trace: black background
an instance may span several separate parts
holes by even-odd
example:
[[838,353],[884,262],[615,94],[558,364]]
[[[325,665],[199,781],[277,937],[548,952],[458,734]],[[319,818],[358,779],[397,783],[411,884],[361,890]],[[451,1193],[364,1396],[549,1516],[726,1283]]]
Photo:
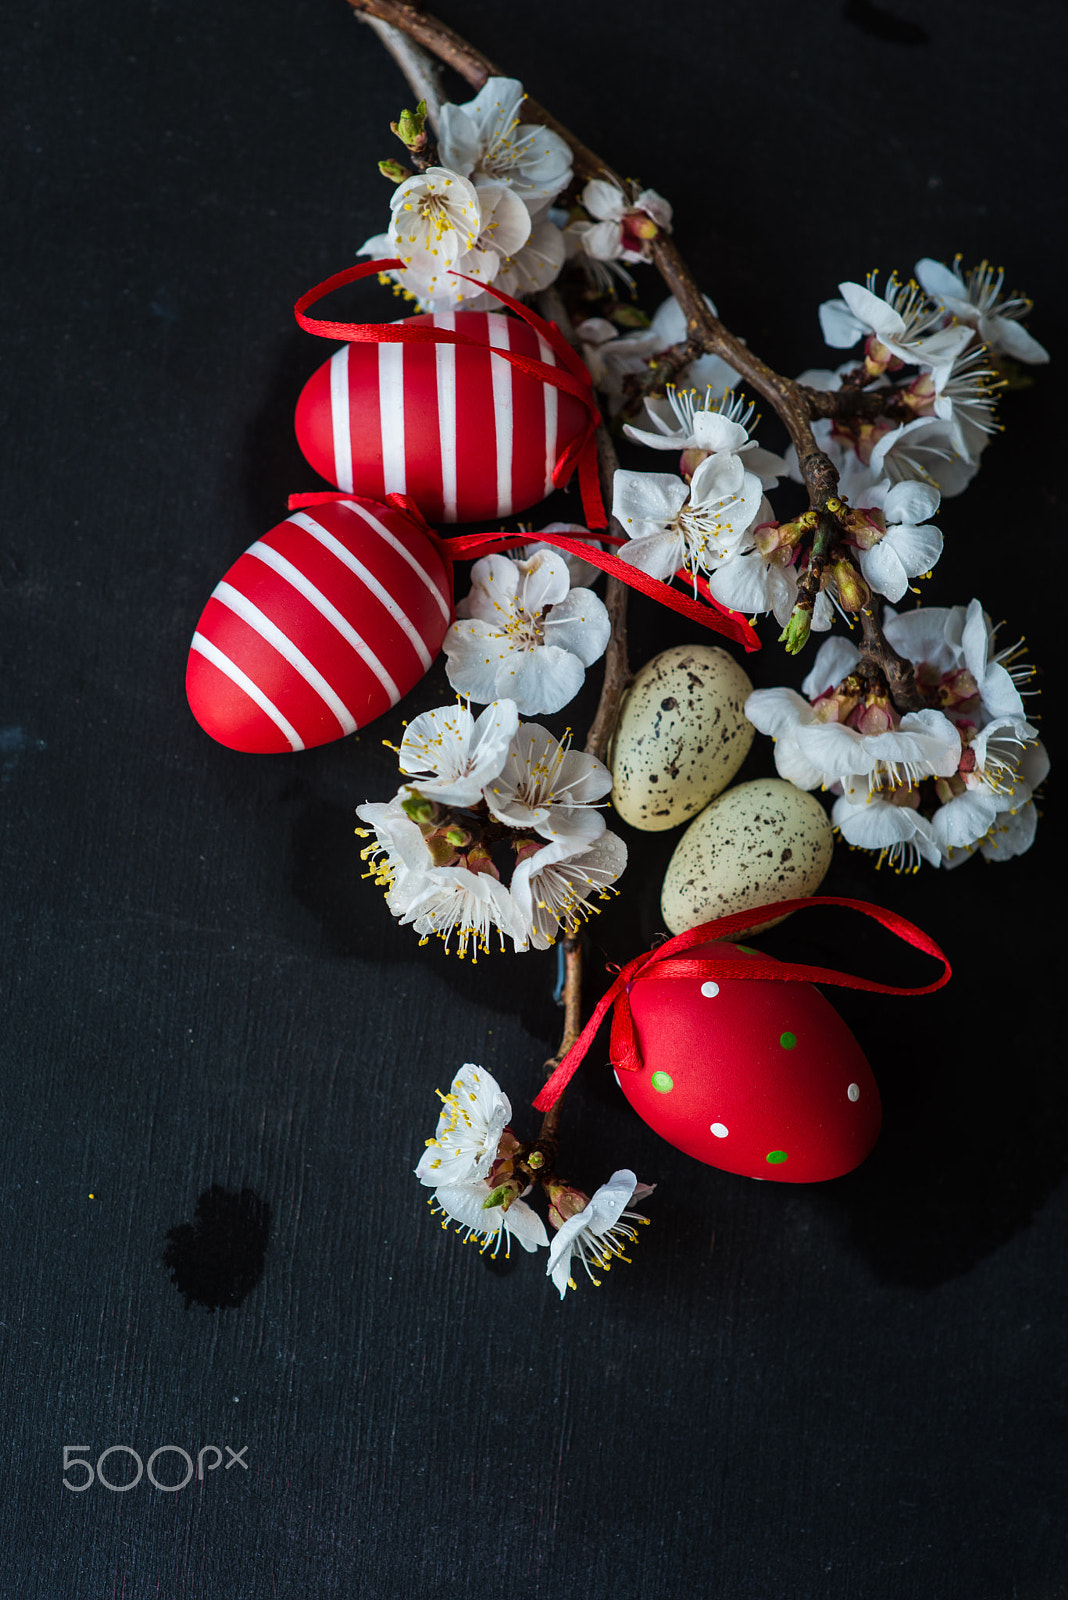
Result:
[[[215,746],[190,718],[182,686],[189,639],[208,593],[240,551],[284,516],[287,493],[318,486],[291,434],[296,394],[328,349],[294,327],[291,302],[384,227],[389,188],[375,171],[407,87],[343,0],[40,2],[7,17],[0,771],[3,834],[2,1361],[6,1441],[1,1592],[52,1600],[470,1594],[612,1600],[1054,1600],[1065,1595],[1065,1088],[1055,962],[1060,916],[1056,763],[1035,848],[1022,860],[899,879],[840,849],[824,890],[876,900],[919,922],[950,954],[954,981],[930,999],[833,996],[870,1056],[885,1099],[884,1135],[864,1168],[828,1186],[759,1185],[689,1162],[636,1120],[595,1048],[568,1098],[562,1164],[587,1189],[624,1164],[658,1187],[633,1264],[559,1302],[535,1259],[490,1262],[440,1230],[410,1172],[436,1117],[434,1093],[465,1060],[482,1061],[510,1092],[521,1133],[558,1029],[551,954],[460,963],[393,924],[360,864],[352,808],[393,792],[399,711],[356,739],[292,757],[246,757]],[[947,551],[924,595],[940,605],[979,599],[1043,668],[1043,734],[1053,751],[1063,562],[1063,35],[1060,7],[970,0],[649,7],[450,2],[446,17],[612,162],[674,201],[678,242],[729,324],[783,372],[826,363],[815,311],[840,280],[933,257],[993,258],[1037,303],[1030,325],[1056,361],[1002,408],[1005,425],[971,490],[941,509]],[[63,1446],[114,1446],[248,1447],[245,1460],[177,1493],[64,1489]],[[773,952],[921,984],[931,965],[847,916],[797,917],[767,938]],[[590,980],[655,937],[659,877],[675,839],[636,837],[622,896],[594,927]],[[237,1255],[182,1256],[199,1200],[215,1184]],[[634,601],[634,664],[686,630]],[[758,685],[800,681],[764,626],[766,650],[745,664]],[[388,295],[365,286],[346,308],[363,319],[396,315]],[[418,710],[450,698],[440,662],[414,697]],[[742,776],[772,772],[770,741],[759,739]],[[173,1229],[181,1283],[162,1257]]]

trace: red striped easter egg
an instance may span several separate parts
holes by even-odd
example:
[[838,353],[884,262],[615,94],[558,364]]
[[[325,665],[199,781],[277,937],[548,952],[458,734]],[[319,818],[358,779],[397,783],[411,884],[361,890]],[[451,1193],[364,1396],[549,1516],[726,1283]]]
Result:
[[[295,422],[298,444],[311,466],[339,489],[379,499],[392,492],[410,495],[430,523],[452,523],[504,517],[539,502],[553,490],[552,471],[565,448],[583,434],[589,413],[577,399],[485,350],[447,344],[345,343],[308,381],[298,400]],[[488,347],[507,348],[551,366],[559,365],[548,340],[521,320],[504,313],[458,312],[421,315],[407,321],[461,332]]]
[[390,708],[421,679],[439,650],[452,617],[449,569],[424,532],[397,509],[354,499],[295,512],[242,554],[209,597],[191,644],[186,677],[187,697],[196,720],[213,738],[232,749],[255,753],[276,753],[313,747],[350,734]]
[[[817,988],[807,983],[746,980],[734,977],[671,979],[652,970],[629,987],[629,1002],[643,1067],[617,1072],[617,1081],[634,1109],[659,1134],[682,1151],[714,1167],[755,1178],[801,1183],[823,1181],[851,1172],[871,1151],[881,1126],[881,1100],[871,1068],[849,1029]],[[694,958],[718,952],[750,954],[742,948],[709,941],[688,953]]]

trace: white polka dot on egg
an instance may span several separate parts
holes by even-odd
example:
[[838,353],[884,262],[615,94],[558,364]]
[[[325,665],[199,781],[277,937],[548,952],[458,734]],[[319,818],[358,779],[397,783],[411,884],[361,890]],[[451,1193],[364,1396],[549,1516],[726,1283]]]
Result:
[[701,994],[706,997],[712,998],[718,995],[720,991],[719,985],[715,982],[710,980],[702,984],[701,989]]
[[849,1085],[847,1091],[847,1097],[852,1102],[856,1102],[860,1096],[860,1089],[858,1084],[854,1082]]
[[728,1134],[728,1129],[722,1122],[716,1122],[710,1125],[710,1130],[713,1135],[718,1138],[725,1138]]

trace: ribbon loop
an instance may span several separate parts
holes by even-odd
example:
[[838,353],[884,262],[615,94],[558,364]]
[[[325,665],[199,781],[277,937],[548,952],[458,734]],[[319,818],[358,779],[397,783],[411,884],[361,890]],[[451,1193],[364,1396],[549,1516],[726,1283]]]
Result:
[[[545,1112],[555,1103],[586,1054],[609,1007],[615,1006],[609,1056],[616,1070],[640,1070],[643,1064],[627,995],[632,985],[650,977],[674,979],[721,977],[751,980],[819,983],[899,996],[930,994],[947,984],[952,970],[944,953],[929,936],[902,916],[870,903],[841,897],[817,896],[771,903],[709,921],[668,940],[622,967],[582,1032],[533,1102],[534,1109]],[[698,958],[680,959],[687,952],[708,941],[730,941],[733,936],[769,920],[769,913],[777,916],[814,906],[840,906],[869,916],[905,942],[942,962],[943,973],[929,984],[917,987],[901,987],[805,963],[781,962],[758,953],[739,958],[729,951],[708,953]]]
[[363,324],[338,322],[306,316],[308,308],[343,286],[386,271],[403,270],[404,264],[399,258],[385,258],[345,268],[301,295],[293,306],[297,324],[309,333],[350,343],[392,343],[445,344],[474,348],[499,357],[526,375],[571,395],[587,410],[584,431],[564,449],[553,470],[554,487],[562,487],[577,468],[585,518],[589,528],[606,528],[607,518],[600,492],[596,448],[596,429],[601,420],[589,371],[556,326],[496,287],[456,273],[449,274],[475,284],[480,291],[488,293],[533,328],[550,347],[560,364],[554,365],[508,349],[490,346],[463,333],[409,321]]

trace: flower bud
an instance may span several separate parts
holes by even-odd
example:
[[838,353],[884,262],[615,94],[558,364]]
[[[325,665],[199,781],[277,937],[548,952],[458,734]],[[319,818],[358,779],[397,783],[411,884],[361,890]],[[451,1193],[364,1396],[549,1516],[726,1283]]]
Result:
[[913,381],[898,390],[899,397],[915,416],[929,416],[934,414],[934,403],[936,396],[933,375],[929,372],[922,372]]
[[819,517],[815,511],[808,511],[796,518],[782,523],[771,522],[759,525],[753,532],[753,544],[766,561],[778,556],[780,564],[787,564],[807,534],[813,532],[818,527]]
[[884,538],[886,530],[885,515],[877,509],[860,507],[862,508],[849,508],[840,515],[838,520],[849,535],[853,544],[862,551],[870,550]]
[[421,100],[414,111],[403,110],[397,122],[390,122],[391,129],[405,147],[414,153],[419,153],[426,148],[428,142],[425,128],[427,117],[427,106],[425,100]]
[[521,1180],[513,1178],[504,1181],[491,1190],[482,1203],[482,1209],[493,1209],[499,1206],[505,1211],[519,1198],[524,1186]]
[[975,698],[979,692],[978,684],[974,676],[965,668],[944,675],[938,685],[934,703],[941,709],[957,707]]
[[862,691],[860,682],[855,675],[850,674],[838,685],[818,697],[813,703],[816,720],[821,723],[848,723],[852,717],[861,700]]
[[871,588],[850,559],[846,555],[837,559],[830,565],[828,576],[834,581],[839,602],[844,610],[855,613],[871,603],[872,593]]
[[887,696],[872,693],[867,696],[863,704],[850,719],[850,725],[866,736],[877,736],[893,730],[898,725],[899,720]]
[[413,175],[411,171],[396,160],[390,159],[378,161],[378,170],[385,177],[396,184],[404,182]]
[[589,1197],[583,1192],[561,1181],[554,1181],[548,1185],[549,1209],[549,1218],[551,1226],[558,1230],[566,1220],[585,1209]]
[[437,819],[438,809],[435,803],[425,798],[413,789],[409,789],[407,798],[401,802],[401,808],[410,819],[423,829],[432,828]]
[[451,829],[438,829],[424,830],[424,838],[433,866],[438,867],[454,866],[460,862],[460,855],[456,845],[450,838]]
[[609,314],[610,321],[618,326],[634,329],[644,329],[650,326],[651,320],[649,316],[637,306],[625,304],[621,304],[614,307]]
[[471,872],[478,873],[483,873],[500,881],[500,873],[493,861],[488,849],[483,844],[476,844],[466,852],[464,863]]
[[812,616],[812,604],[799,601],[795,606],[785,627],[779,637],[779,642],[783,643],[788,654],[799,654],[807,643],[811,632]]
[[864,366],[869,377],[873,378],[881,376],[886,372],[899,370],[903,365],[902,361],[883,345],[874,333],[866,339],[864,347],[865,355]]

